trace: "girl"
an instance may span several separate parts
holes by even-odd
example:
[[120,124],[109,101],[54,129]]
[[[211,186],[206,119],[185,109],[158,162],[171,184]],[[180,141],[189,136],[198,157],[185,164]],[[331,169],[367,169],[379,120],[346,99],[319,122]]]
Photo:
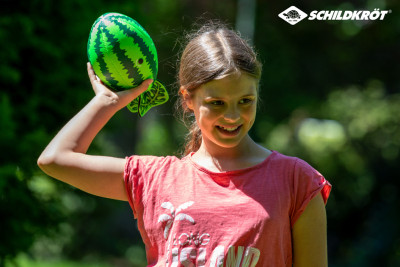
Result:
[[184,157],[180,159],[176,157],[132,156],[125,159],[87,155],[86,151],[95,136],[112,116],[147,89],[152,80],[147,80],[137,87],[123,92],[112,92],[102,84],[88,63],[88,72],[95,96],[51,141],[38,160],[38,165],[47,174],[89,193],[108,198],[129,201],[146,247],[148,266],[327,266],[327,253],[325,204],[329,195],[331,186],[320,174],[304,161],[269,150],[255,143],[248,134],[255,120],[261,70],[261,66],[253,50],[237,33],[223,26],[213,25],[204,27],[191,38],[182,54],[179,70],[180,102],[184,114],[194,117]]

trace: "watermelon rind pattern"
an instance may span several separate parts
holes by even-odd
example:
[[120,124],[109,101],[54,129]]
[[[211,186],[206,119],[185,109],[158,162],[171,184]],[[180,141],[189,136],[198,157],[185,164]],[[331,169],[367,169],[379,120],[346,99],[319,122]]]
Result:
[[117,91],[129,89],[137,86],[147,79],[155,80],[149,88],[127,106],[130,111],[134,113],[139,113],[139,116],[143,116],[153,107],[165,103],[169,98],[168,93],[164,86],[157,80],[158,68],[158,61],[156,49],[152,39],[143,27],[135,20],[125,15],[118,13],[106,13],[99,17],[93,25],[90,33],[87,48],[88,58],[96,74],[104,84],[113,90]]

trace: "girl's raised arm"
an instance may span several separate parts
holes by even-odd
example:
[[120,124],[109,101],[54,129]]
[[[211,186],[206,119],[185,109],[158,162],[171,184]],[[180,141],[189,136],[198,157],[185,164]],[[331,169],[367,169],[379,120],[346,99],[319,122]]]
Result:
[[153,80],[146,80],[139,86],[129,90],[118,92],[113,92],[103,85],[94,72],[89,62],[88,64],[88,74],[94,91],[96,95],[85,107],[66,124],[47,146],[38,159],[38,166],[47,174],[55,178],[89,193],[103,197],[121,200],[127,200],[127,196],[124,188],[123,175],[125,163],[125,159],[101,156],[97,156],[87,155],[86,152],[94,138],[107,122],[116,112],[124,107],[148,88]]

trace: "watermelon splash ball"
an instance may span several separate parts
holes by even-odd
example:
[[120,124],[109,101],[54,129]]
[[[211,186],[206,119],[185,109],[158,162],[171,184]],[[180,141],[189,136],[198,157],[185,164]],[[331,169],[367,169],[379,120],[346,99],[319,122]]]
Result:
[[141,117],[152,107],[165,103],[169,97],[165,87],[157,80],[158,66],[158,59],[156,49],[152,39],[143,27],[135,20],[125,15],[117,13],[106,13],[99,17],[94,23],[91,29],[88,42],[87,49],[88,58],[96,74],[104,84],[113,90],[119,91],[138,86],[146,79],[153,79],[154,81],[150,87],[127,106],[130,111],[134,113],[138,112]]

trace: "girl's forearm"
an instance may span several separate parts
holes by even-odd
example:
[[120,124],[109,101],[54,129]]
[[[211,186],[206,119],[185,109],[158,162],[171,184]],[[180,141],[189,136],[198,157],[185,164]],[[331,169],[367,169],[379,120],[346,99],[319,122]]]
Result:
[[52,163],[58,158],[62,157],[62,153],[70,152],[81,153],[86,153],[92,141],[97,134],[117,111],[121,109],[147,89],[152,82],[150,79],[145,81],[138,87],[123,91],[117,92],[112,92],[100,82],[89,63],[88,66],[88,72],[91,83],[96,95],[80,112],[67,123],[53,139],[42,153],[38,161],[39,167],[45,164]]
[[58,157],[62,157],[62,153],[74,152],[79,153],[86,153],[93,139],[115,113],[118,109],[111,99],[103,95],[96,95],[86,106],[65,125],[53,139],[42,153],[39,159],[42,165],[48,163],[48,161],[55,161]]

